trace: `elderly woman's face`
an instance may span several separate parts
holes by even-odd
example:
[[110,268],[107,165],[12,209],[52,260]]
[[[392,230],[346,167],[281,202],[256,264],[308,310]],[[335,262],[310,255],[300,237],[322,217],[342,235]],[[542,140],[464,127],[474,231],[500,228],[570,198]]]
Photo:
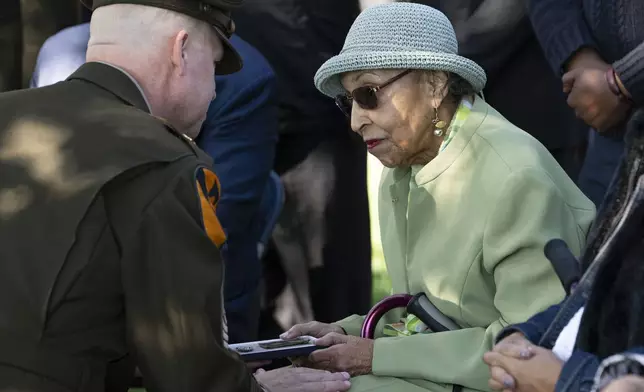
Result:
[[[363,109],[354,101],[351,116],[351,129],[360,135],[367,144],[368,150],[387,167],[406,166],[417,164],[425,164],[436,156],[441,140],[433,135],[434,108],[439,106],[444,96],[435,96],[433,87],[423,81],[420,72],[412,72],[377,92],[378,104],[375,109]],[[345,89],[350,92],[359,87],[366,86],[379,86],[402,72],[401,70],[370,70],[350,72],[342,76],[342,83]]]

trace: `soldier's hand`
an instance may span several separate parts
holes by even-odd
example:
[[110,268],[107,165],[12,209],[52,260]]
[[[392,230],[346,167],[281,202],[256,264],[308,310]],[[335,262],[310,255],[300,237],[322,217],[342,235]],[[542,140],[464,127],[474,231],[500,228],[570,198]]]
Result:
[[259,370],[255,375],[256,379],[265,390],[269,392],[339,392],[348,391],[351,385],[349,381],[350,377],[348,373],[334,373],[326,371],[304,368],[289,368],[291,367],[267,371]]
[[336,333],[345,335],[345,331],[340,327],[336,325],[322,323],[314,321],[308,323],[296,325],[281,335],[280,338],[285,340],[292,339],[302,336],[311,336],[319,338],[323,337],[331,333]]

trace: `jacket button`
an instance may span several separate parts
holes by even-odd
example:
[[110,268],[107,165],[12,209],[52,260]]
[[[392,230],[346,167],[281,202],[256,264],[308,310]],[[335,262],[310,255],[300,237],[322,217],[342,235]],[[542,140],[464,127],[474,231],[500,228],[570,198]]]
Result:
[[398,200],[398,198],[393,198],[392,201],[394,203],[396,203]]

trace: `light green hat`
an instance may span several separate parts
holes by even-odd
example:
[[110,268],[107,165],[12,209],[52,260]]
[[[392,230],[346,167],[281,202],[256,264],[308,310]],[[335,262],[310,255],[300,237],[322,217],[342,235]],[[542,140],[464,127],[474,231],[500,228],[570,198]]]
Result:
[[477,93],[484,88],[486,81],[485,71],[473,61],[458,55],[458,44],[453,27],[445,15],[432,7],[410,3],[391,3],[368,8],[358,16],[347,35],[344,46],[340,54],[326,61],[317,72],[314,79],[316,87],[325,95],[333,97],[346,92],[340,82],[340,76],[347,72],[371,69],[412,69],[445,71],[458,74],[472,85]]

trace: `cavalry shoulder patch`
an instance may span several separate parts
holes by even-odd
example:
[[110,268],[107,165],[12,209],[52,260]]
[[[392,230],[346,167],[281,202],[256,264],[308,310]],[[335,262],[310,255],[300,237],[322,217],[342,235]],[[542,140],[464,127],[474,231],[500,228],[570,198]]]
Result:
[[196,186],[199,194],[202,216],[202,221],[206,232],[209,238],[220,248],[226,241],[226,235],[216,215],[216,208],[220,195],[220,183],[215,173],[206,168],[199,168],[196,173]]

